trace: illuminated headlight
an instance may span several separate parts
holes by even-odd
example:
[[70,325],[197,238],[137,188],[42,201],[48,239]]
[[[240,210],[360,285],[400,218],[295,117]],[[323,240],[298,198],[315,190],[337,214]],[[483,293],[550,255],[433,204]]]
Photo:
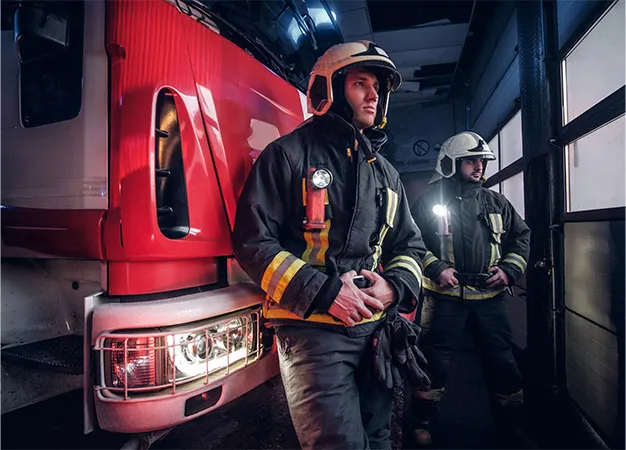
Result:
[[258,359],[261,354],[259,331],[260,309],[255,309],[201,322],[159,329],[143,330],[134,330],[128,333],[114,332],[101,337],[94,350],[101,352],[102,378],[104,382],[100,388],[127,392],[146,392],[164,389],[205,377],[207,382],[211,379],[219,378]]
[[[251,352],[255,341],[256,323],[244,318],[238,318],[225,323],[196,332],[176,334],[168,336],[168,345],[169,361],[175,367],[177,381],[207,373],[213,373],[245,358]],[[172,382],[173,376],[169,374],[168,380]]]

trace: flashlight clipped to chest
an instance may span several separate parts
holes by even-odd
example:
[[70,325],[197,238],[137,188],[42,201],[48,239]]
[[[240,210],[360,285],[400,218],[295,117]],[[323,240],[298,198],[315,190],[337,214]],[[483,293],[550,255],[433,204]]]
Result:
[[447,236],[451,235],[450,222],[450,212],[446,206],[441,204],[435,204],[432,210],[437,217],[438,229],[438,234],[441,236]]
[[326,169],[320,169],[310,168],[306,182],[306,216],[302,224],[306,230],[318,230],[326,228],[325,219],[325,207],[327,199],[327,190],[333,180],[331,172]]

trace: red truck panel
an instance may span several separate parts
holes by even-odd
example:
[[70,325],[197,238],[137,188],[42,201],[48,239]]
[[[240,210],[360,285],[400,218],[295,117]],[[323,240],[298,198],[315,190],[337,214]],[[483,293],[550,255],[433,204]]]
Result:
[[[292,130],[303,119],[298,91],[235,45],[177,10],[174,6],[165,2],[132,0],[108,2],[106,44],[111,63],[110,144],[110,208],[105,224],[105,258],[110,261],[108,287],[113,296],[161,291],[165,285],[170,289],[180,289],[214,281],[214,272],[207,267],[207,258],[232,254],[230,231],[234,218],[237,199],[252,163],[250,140],[256,129],[267,134],[265,143]],[[155,105],[157,94],[163,88],[169,88],[174,94],[181,134],[189,210],[190,233],[182,239],[168,239],[159,231],[155,202]],[[156,275],[129,279],[145,269]],[[178,261],[185,270],[170,270]]]

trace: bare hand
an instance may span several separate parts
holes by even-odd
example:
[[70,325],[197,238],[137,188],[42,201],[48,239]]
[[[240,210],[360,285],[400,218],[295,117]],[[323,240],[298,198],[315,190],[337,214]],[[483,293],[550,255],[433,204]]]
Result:
[[459,281],[455,278],[455,269],[450,267],[443,270],[439,277],[439,283],[440,287],[445,288],[451,288],[455,286],[459,285]]
[[364,318],[369,319],[373,315],[372,311],[380,311],[384,310],[384,306],[380,301],[364,292],[355,285],[352,280],[357,274],[353,269],[339,277],[342,281],[342,286],[336,298],[329,308],[328,312],[333,316],[343,322],[346,326],[350,327],[354,326]]
[[381,301],[385,310],[393,303],[397,296],[396,292],[387,280],[386,280],[378,273],[363,269],[359,274],[366,278],[371,283],[369,287],[362,289],[363,292]]
[[510,282],[508,275],[501,268],[497,266],[493,266],[487,270],[494,275],[487,279],[488,287],[492,288],[500,286],[509,286]]

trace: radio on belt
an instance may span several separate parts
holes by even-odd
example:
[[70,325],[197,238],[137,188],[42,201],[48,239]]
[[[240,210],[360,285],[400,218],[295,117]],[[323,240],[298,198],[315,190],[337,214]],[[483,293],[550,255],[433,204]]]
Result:
[[326,228],[325,221],[325,206],[328,186],[332,183],[333,178],[331,173],[326,169],[319,169],[311,168],[308,173],[306,203],[306,217],[302,224],[306,230],[316,230]]

